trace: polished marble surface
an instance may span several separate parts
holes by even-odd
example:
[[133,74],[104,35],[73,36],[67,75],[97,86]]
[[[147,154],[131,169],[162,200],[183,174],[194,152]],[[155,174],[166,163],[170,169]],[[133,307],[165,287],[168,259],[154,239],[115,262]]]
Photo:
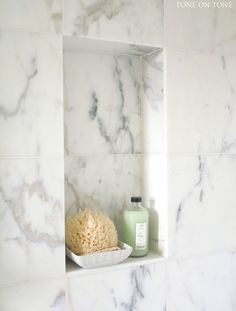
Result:
[[[143,44],[152,47],[162,47],[163,25],[163,2],[158,0],[102,1],[66,0],[64,34],[127,43],[128,49],[120,46],[122,56],[113,53],[111,44],[105,54],[84,51],[74,52],[74,45],[67,45],[65,55],[65,93],[66,213],[71,213],[81,207],[89,206],[106,211],[118,223],[122,210],[131,195],[144,192],[151,209],[151,221],[159,214],[161,221],[150,229],[153,243],[164,244],[167,225],[170,261],[155,264],[69,278],[67,291],[69,311],[105,310],[216,311],[234,311],[236,307],[235,213],[234,205],[235,181],[235,78],[235,10],[207,11],[183,11],[174,9],[175,1],[166,1],[166,44],[171,48],[164,52],[160,50],[141,59],[135,56],[143,55],[143,49],[138,49],[132,44]],[[0,229],[0,285],[0,306],[4,311],[47,310],[65,311],[65,280],[55,281],[46,279],[64,274],[64,236],[63,159],[54,156],[63,155],[62,100],[62,40],[59,36],[6,31],[0,31],[0,66],[8,69],[0,72],[0,88],[2,100],[0,104]],[[61,32],[61,1],[35,1],[34,7],[29,0],[19,1],[15,4],[3,0],[0,4],[0,28],[46,32]],[[167,65],[167,71],[163,73],[163,57]],[[165,88],[166,107],[163,100],[163,84]],[[30,281],[41,278],[39,284]]]
[[59,33],[62,31],[62,11],[63,9],[62,4],[62,0],[18,0],[17,1],[11,0],[0,0],[0,29],[8,29],[28,31],[46,32]]
[[64,2],[64,34],[68,35],[89,37],[121,42],[125,42],[153,46],[162,47],[163,35],[163,1],[159,0],[133,0],[127,1],[121,0],[115,1],[105,0],[107,1],[93,0],[87,2],[80,0],[68,0]]
[[143,152],[147,154],[152,154],[156,153],[163,154],[165,151],[165,136],[166,116],[164,98],[164,69],[163,56],[164,52],[161,48],[160,50],[147,55],[142,58],[142,100],[143,124],[142,128],[143,134]]
[[90,157],[79,157],[67,156],[65,164],[65,195],[66,215],[71,214],[80,209],[87,207],[106,212],[115,222],[119,231],[120,231],[122,213],[123,209],[131,203],[129,201],[131,196],[141,193],[141,184],[142,180],[141,175],[141,171],[142,157],[140,156],[116,155],[118,156],[108,155],[110,156]]
[[165,263],[148,265],[111,272],[84,276],[70,278],[68,285],[69,290],[68,301],[68,311],[76,310],[89,311],[93,309],[96,304],[96,311],[129,310],[134,310],[141,311],[145,310],[156,311],[161,311],[165,310],[166,304],[166,293],[165,270]]
[[141,65],[139,57],[119,56],[92,54],[88,54],[66,51],[64,64],[65,84],[65,152],[69,154],[83,155],[97,155],[115,153],[131,154],[141,152],[141,104],[140,85]]
[[0,31],[0,66],[3,70],[0,71],[0,91],[1,95],[0,104],[0,156],[32,156],[63,155],[63,112],[62,89],[62,40],[60,36],[56,35],[43,35],[23,32],[5,31]]
[[235,291],[236,289],[236,257],[234,252],[225,252],[223,253],[216,253],[209,255],[194,258],[186,260],[170,261],[168,264],[167,276],[168,280],[168,292],[167,290],[168,301],[166,310],[171,311],[180,311],[184,310],[193,311],[213,311],[234,311],[236,307]]
[[63,167],[63,160],[55,158],[49,159],[18,159],[14,158],[10,159],[2,158],[0,161],[0,203],[1,207],[0,218],[0,247],[1,251],[0,262],[0,285],[30,280],[47,278],[61,275],[65,272],[64,261],[64,201],[63,180],[64,176]]
[[15,284],[7,287],[0,287],[0,309],[6,311],[65,311],[66,309],[66,304],[65,281],[62,277],[62,279],[49,280],[45,280],[40,282],[35,282]]
[[167,252],[163,243],[167,244],[167,202],[166,165],[166,157],[163,155],[152,154],[144,156],[143,165],[143,169],[142,173],[143,179],[144,207],[148,208],[149,216],[149,240],[150,248],[158,251],[163,255]]
[[167,138],[168,152],[172,154],[177,153],[214,153],[235,154],[236,150],[236,114],[235,109],[236,93],[236,72],[234,69],[236,65],[236,56],[231,56],[219,55],[215,53],[201,53],[169,49],[166,54],[167,66],[167,79],[166,86],[168,90],[167,99],[167,109],[168,113],[167,130]]
[[[209,8],[197,8],[197,3],[204,3],[204,1],[194,0],[196,1],[189,1],[190,3],[194,2],[196,7],[196,8],[177,8],[177,0],[165,0],[165,45],[168,47],[191,49],[202,51],[216,51],[220,53],[232,54],[236,55],[236,25],[235,21],[236,17],[236,9],[234,1],[206,1],[210,3],[211,7]],[[231,2],[231,8],[222,8],[218,9],[213,7],[213,2],[217,3],[218,2],[228,4]]]
[[211,252],[224,251],[228,250],[233,251],[236,249],[236,235],[235,218],[236,214],[235,205],[236,158],[235,155],[198,155],[192,156],[169,157],[168,162],[169,226],[169,243],[170,255],[180,258],[203,254]]
[[109,41],[101,39],[96,38],[78,37],[67,36],[63,36],[63,47],[65,51],[70,51],[88,53],[117,55],[140,56],[144,56],[153,52],[157,52],[159,54],[163,49],[150,46],[140,45],[134,44],[127,42],[128,43],[113,41]]

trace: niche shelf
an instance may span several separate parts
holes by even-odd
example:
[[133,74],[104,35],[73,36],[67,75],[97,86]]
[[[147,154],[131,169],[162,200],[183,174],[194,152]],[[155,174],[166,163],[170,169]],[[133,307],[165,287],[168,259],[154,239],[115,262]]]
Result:
[[164,130],[163,77],[163,51],[159,48],[133,45],[122,43],[83,38],[63,36],[64,76],[64,115],[65,137],[65,212],[66,216],[81,208],[90,207],[107,213],[115,223],[120,236],[122,211],[129,203],[130,197],[134,195],[143,195],[144,203],[149,209],[150,217],[150,250],[148,256],[141,258],[129,258],[121,264],[114,266],[89,270],[81,269],[67,258],[66,267],[68,275],[75,273],[88,273],[98,271],[119,269],[125,267],[146,264],[161,260],[165,252],[166,236],[166,194],[165,187],[166,165],[164,147]]
[[85,269],[81,268],[69,259],[67,257],[66,262],[66,270],[68,277],[79,274],[82,275],[97,273],[100,273],[104,271],[113,271],[125,268],[138,266],[150,264],[163,261],[165,260],[165,257],[161,256],[161,255],[154,251],[149,251],[148,255],[144,257],[136,258],[130,257],[124,261],[122,263],[111,266],[97,268],[89,269]]

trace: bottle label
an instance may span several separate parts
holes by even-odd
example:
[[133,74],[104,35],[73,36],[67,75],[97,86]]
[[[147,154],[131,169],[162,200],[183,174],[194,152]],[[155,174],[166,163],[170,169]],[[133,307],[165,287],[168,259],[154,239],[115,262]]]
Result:
[[147,234],[147,223],[136,223],[136,238],[135,249],[138,250],[142,250],[146,249],[147,245],[146,246]]

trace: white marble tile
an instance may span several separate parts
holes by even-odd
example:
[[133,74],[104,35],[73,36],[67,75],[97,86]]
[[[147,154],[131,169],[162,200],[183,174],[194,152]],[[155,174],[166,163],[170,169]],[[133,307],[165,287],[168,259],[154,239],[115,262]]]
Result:
[[68,305],[68,311],[76,310],[85,311],[92,311],[96,305],[96,311],[107,311],[118,310],[122,311],[131,310],[144,311],[142,310],[157,311],[161,311],[165,310],[166,298],[165,265],[163,262],[162,264],[148,265],[106,273],[104,272],[99,274],[70,278],[69,282]]
[[56,32],[58,33],[62,31],[62,0],[18,0],[17,1],[11,0],[0,0],[0,28],[5,29],[23,30],[45,32]]
[[135,57],[88,54],[65,51],[64,71],[65,75],[65,149],[67,153],[79,155],[89,155],[115,153],[139,153],[141,146],[141,107],[140,84],[141,64],[139,58]]
[[56,35],[40,35],[28,33],[5,31],[0,31],[0,91],[1,95],[0,104],[0,155],[54,155],[63,154],[63,116],[62,93],[62,39]]
[[63,159],[0,159],[0,248],[1,252],[0,261],[0,284],[5,284],[60,275],[64,274],[64,184]]
[[81,0],[66,0],[64,3],[64,33],[76,36],[76,35],[109,40],[155,46],[162,47],[163,27],[163,1],[159,0],[134,0],[126,1],[122,0],[114,1],[91,0],[86,2]]
[[222,56],[211,53],[206,53],[186,52],[174,50],[167,50],[167,71],[166,76],[167,86],[168,134],[168,151],[172,153],[178,152],[211,153],[236,153],[236,113],[235,109],[236,93],[236,72],[234,69],[236,65],[236,56]]
[[163,153],[165,150],[165,111],[163,93],[163,54],[162,50],[157,51],[145,57],[143,57],[142,66],[143,102],[143,153]]
[[168,297],[167,311],[180,311],[184,310],[193,311],[223,311],[234,311],[236,307],[236,302],[235,297],[236,287],[235,268],[236,258],[235,253],[223,253],[219,254],[214,254],[203,257],[197,257],[193,259],[176,261],[170,261],[168,264],[168,289],[167,293]]
[[162,246],[167,242],[167,205],[166,172],[166,157],[158,155],[148,155],[144,157],[143,182],[143,188],[144,204],[147,209],[148,207],[150,224],[149,227],[149,245],[151,249],[158,250],[163,253],[165,253],[165,247]]
[[112,156],[90,157],[67,157],[65,171],[66,176],[65,185],[65,198],[67,214],[74,213],[77,209],[88,207],[107,212],[110,217],[114,220],[119,231],[121,224],[121,219],[123,208],[127,207],[130,201],[130,197],[136,195],[141,195],[141,182],[142,158],[139,156],[123,156]]
[[66,311],[65,292],[65,283],[64,279],[57,279],[55,280],[50,280],[39,282],[22,283],[5,287],[0,287],[0,309],[6,311]]
[[[198,3],[200,4],[204,2],[199,0],[189,1],[187,2],[194,3],[196,8],[177,8],[177,2],[186,2],[188,1],[167,0],[165,4],[165,44],[169,47],[186,48],[211,51],[212,50],[228,53],[236,53],[236,25],[235,21],[236,17],[236,9],[234,1],[204,1],[211,4],[211,8],[198,8]],[[227,3],[231,2],[233,8],[220,8],[218,9],[213,7],[213,2],[223,3]]]
[[178,157],[170,157],[168,160],[168,196],[169,208],[168,212],[169,216],[169,253],[178,257],[186,257],[204,253],[236,249],[236,234],[235,219],[236,215],[235,202],[236,162],[236,157],[228,155],[200,156]]

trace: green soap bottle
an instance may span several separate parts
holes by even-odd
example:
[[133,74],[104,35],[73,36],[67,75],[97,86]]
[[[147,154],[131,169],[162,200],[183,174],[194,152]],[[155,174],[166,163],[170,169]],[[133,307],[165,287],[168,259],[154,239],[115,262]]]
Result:
[[141,205],[142,199],[141,197],[131,197],[131,204],[130,208],[126,209],[123,214],[123,242],[133,247],[133,250],[130,256],[135,257],[139,257],[147,255],[148,251],[148,235],[149,215],[148,211]]

